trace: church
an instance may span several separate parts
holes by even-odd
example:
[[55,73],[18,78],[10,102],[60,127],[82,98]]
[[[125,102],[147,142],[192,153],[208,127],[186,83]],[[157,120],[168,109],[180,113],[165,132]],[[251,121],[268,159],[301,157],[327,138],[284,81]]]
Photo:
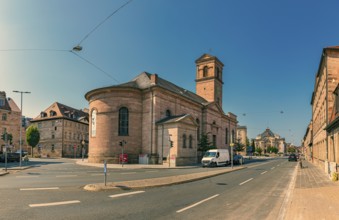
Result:
[[142,163],[163,164],[168,163],[170,167],[189,165],[198,163],[199,153],[198,146],[201,135],[206,134],[212,145],[220,149],[230,149],[230,144],[236,141],[237,116],[230,112],[225,114],[222,108],[223,82],[223,63],[216,57],[208,54],[204,54],[196,60],[196,74],[195,78],[196,88],[196,93],[186,90],[155,74],[143,72],[128,82],[112,86],[94,89],[86,93],[85,97],[89,104],[89,117],[90,121],[89,134],[89,144],[88,161],[94,163],[101,163],[105,160],[109,163],[120,163],[121,154],[126,155],[127,163]]

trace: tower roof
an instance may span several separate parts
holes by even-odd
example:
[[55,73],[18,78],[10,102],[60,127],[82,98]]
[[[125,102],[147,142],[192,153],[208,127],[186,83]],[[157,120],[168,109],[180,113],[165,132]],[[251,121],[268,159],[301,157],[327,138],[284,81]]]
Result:
[[196,64],[208,61],[214,60],[221,64],[223,66],[225,65],[215,56],[213,56],[209,54],[206,53],[204,54],[195,61]]

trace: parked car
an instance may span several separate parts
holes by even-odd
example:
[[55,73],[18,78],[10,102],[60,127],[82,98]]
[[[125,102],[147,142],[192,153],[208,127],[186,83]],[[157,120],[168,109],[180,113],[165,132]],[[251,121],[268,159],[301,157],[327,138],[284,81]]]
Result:
[[[20,155],[16,153],[7,153],[7,162],[20,162]],[[6,160],[6,154],[4,153],[0,155],[0,162],[5,162]]]
[[290,154],[288,158],[288,161],[297,161],[298,160],[296,155],[294,154]]
[[[27,151],[22,150],[22,157],[26,156],[28,153]],[[14,152],[20,155],[20,150],[16,150],[18,151]]]
[[233,160],[233,164],[243,164],[244,163],[244,159],[242,155],[238,154],[236,155],[234,155]]

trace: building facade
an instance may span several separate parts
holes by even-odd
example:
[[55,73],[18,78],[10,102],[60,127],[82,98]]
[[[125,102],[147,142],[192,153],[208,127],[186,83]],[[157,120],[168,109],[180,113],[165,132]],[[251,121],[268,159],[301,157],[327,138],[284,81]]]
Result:
[[122,150],[127,154],[129,163],[138,163],[141,155],[148,155],[151,163],[167,163],[171,166],[176,166],[196,163],[198,156],[198,144],[202,133],[207,134],[212,144],[218,148],[229,148],[231,141],[236,139],[237,117],[233,113],[224,114],[222,107],[222,93],[223,85],[222,76],[223,64],[217,57],[205,54],[196,60],[196,93],[191,92],[176,85],[154,74],[143,72],[129,82],[118,85],[96,89],[88,92],[85,97],[89,102],[90,116],[89,161],[98,163],[106,160],[111,163],[118,163]]
[[39,154],[44,157],[72,157],[79,158],[88,153],[88,110],[78,110],[68,106],[56,102],[43,111],[35,118],[31,120],[31,124],[37,127],[40,133],[40,141],[38,145],[34,150],[34,154]]
[[331,122],[331,116],[335,116],[336,109],[334,107],[335,96],[333,95],[339,81],[339,46],[332,47],[328,47],[323,49],[317,73],[316,73],[314,89],[311,102],[312,108],[312,143],[313,161],[324,169],[326,173],[330,173],[330,163],[336,161],[336,157],[335,153],[337,152],[338,146],[331,146],[331,141],[332,135],[326,129]]
[[237,129],[237,134],[236,141],[244,146],[244,151],[242,152],[240,152],[240,154],[245,155],[247,155],[247,139],[248,141],[247,136],[247,127],[245,126],[238,126]]
[[286,146],[285,139],[281,137],[280,136],[280,135],[273,133],[268,127],[265,131],[257,136],[254,141],[255,145],[255,148],[261,148],[264,154],[269,153],[268,150],[269,147],[274,147],[278,148],[279,151],[278,152],[282,153],[286,153]]
[[[12,136],[12,143],[11,145],[8,141],[8,145],[10,145],[10,150],[13,151],[20,149],[20,139],[21,111],[16,104],[12,98],[8,97],[7,99],[6,94],[3,90],[1,93],[0,91],[0,117],[1,115],[0,124],[0,129],[1,135],[5,133],[13,135]],[[4,140],[0,139],[0,144],[1,148],[0,151],[2,151],[2,149],[6,144]],[[25,143],[25,133],[23,128],[22,131],[22,143]]]

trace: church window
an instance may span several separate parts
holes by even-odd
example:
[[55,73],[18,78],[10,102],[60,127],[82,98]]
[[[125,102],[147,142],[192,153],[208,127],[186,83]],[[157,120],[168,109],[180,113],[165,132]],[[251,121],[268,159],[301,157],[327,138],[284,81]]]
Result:
[[7,115],[8,114],[4,113],[2,115],[2,121],[6,121],[7,119]]
[[171,112],[168,108],[166,111],[166,117],[170,117],[171,116]]
[[[97,115],[97,110],[94,109],[92,112],[91,123],[91,136],[94,137],[96,136],[96,125],[97,117],[96,119]],[[70,137],[69,139],[71,139]]]
[[193,146],[193,139],[192,135],[189,135],[189,148],[192,148]]
[[216,71],[216,78],[218,78],[219,80],[220,76],[220,70],[217,66]]
[[119,136],[128,136],[128,120],[129,116],[128,109],[125,107],[123,107],[119,109],[119,127],[118,132],[119,130]]
[[229,132],[228,128],[226,128],[225,137],[225,144],[228,144],[229,142]]
[[208,75],[208,67],[206,66],[204,66],[203,71],[203,77],[207,77]]
[[197,129],[197,138],[199,142],[200,139],[200,123],[199,119],[196,119],[196,122],[198,126]]
[[232,143],[235,143],[235,133],[233,129],[232,132]]
[[183,148],[186,148],[187,146],[187,142],[186,144],[187,139],[186,134],[183,134],[183,138],[182,136],[183,140]]

